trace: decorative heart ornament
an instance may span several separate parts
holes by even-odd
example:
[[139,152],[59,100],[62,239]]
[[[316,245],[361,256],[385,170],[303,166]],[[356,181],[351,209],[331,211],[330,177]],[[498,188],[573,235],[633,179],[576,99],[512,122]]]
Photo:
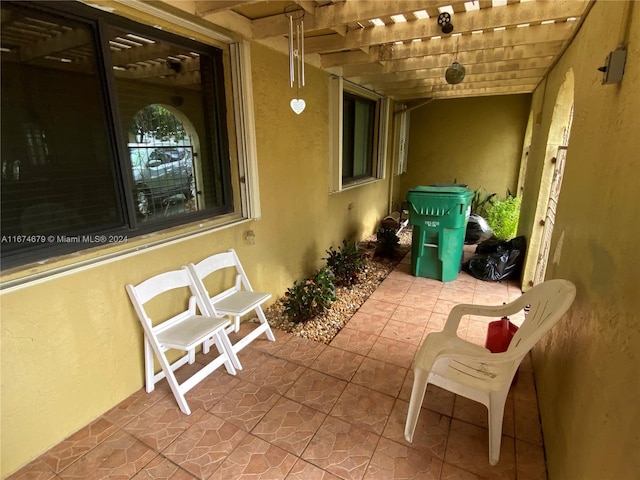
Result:
[[290,103],[290,105],[292,109],[295,113],[299,115],[305,108],[306,106],[306,102],[302,99],[292,99]]

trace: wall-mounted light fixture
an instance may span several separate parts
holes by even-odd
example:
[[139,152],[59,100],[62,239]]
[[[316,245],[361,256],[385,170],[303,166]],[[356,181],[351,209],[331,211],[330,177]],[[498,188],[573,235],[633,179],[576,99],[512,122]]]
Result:
[[437,20],[438,24],[441,28],[442,33],[448,34],[452,32],[454,27],[451,21],[451,15],[447,12],[443,12],[439,14],[439,15]]
[[603,72],[603,77],[602,84],[612,84],[621,82],[623,77],[627,53],[626,49],[622,48],[619,48],[609,53],[606,59],[605,65],[598,68],[599,71]]

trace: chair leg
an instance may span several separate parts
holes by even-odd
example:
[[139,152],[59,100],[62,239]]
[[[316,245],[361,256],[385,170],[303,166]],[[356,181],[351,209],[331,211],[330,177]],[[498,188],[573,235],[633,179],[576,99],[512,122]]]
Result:
[[275,337],[272,331],[264,313],[261,306],[257,306],[256,311],[257,315],[261,324],[265,326],[265,333],[269,341],[275,341]]
[[414,368],[414,379],[405,428],[405,438],[408,442],[412,442],[418,419],[426,391],[427,385],[428,373],[422,369],[418,368]]
[[489,463],[493,466],[498,464],[500,455],[503,417],[504,417],[504,411],[508,390],[504,392],[493,392],[490,394],[488,411],[489,437]]
[[144,358],[145,380],[145,389],[148,394],[154,391],[155,385],[154,360],[154,355],[152,347],[148,341],[145,336],[144,341]]
[[[212,339],[215,344],[216,342],[216,337],[219,341],[221,345],[216,345],[220,353],[226,352],[229,361],[225,361],[225,367],[230,374],[235,375],[237,370],[242,370],[242,366],[232,345],[229,338],[224,330],[220,333],[219,333]],[[219,350],[222,348],[224,350]]]
[[176,378],[171,365],[161,351],[158,351],[154,348],[153,350],[157,358],[164,373],[171,390],[176,400],[181,411],[187,415],[190,415],[191,411],[187,403],[181,387]]

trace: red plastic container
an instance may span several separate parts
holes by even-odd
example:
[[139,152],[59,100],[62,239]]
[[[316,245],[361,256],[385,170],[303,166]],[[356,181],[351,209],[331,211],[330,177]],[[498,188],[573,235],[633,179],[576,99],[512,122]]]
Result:
[[[489,349],[492,353],[498,353],[506,351],[513,337],[518,330],[518,326],[510,322],[508,318],[504,317],[499,320],[494,321],[489,323],[485,348]],[[517,382],[518,372],[514,376],[513,383]]]

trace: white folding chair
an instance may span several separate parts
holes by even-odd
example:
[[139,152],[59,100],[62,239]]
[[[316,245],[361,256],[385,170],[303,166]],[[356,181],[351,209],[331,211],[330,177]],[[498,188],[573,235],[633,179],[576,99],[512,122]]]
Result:
[[[575,297],[576,287],[567,280],[555,279],[536,286],[509,304],[498,306],[489,306],[462,304],[452,307],[443,331],[428,334],[414,359],[414,380],[405,428],[405,439],[410,443],[413,438],[428,382],[454,393],[484,404],[488,408],[489,440],[489,464],[496,465],[499,460],[505,402],[514,376],[521,361],[536,343],[567,312]],[[493,353],[478,345],[465,341],[457,336],[457,329],[463,315],[472,315],[498,318],[515,314],[523,310],[530,305],[526,318],[514,336],[505,352]]]
[[[190,409],[185,399],[185,394],[216,369],[223,364],[229,374],[236,375],[235,365],[239,364],[226,332],[227,319],[195,314],[195,302],[202,312],[206,312],[200,293],[193,286],[191,274],[184,268],[159,274],[146,280],[135,286],[130,284],[126,285],[126,290],[142,325],[144,332],[145,383],[148,394],[153,391],[156,383],[165,377],[183,413],[190,415]],[[145,304],[165,293],[179,289],[185,289],[189,289],[191,295],[185,294],[185,298],[191,298],[188,309],[166,319],[154,321],[147,313]],[[195,348],[206,343],[208,347],[212,343],[216,345],[219,354],[206,365],[181,383],[177,381],[174,371],[186,363],[195,363]],[[172,349],[187,352],[172,363],[166,356],[166,352]],[[155,374],[154,353],[161,367],[159,372]]]
[[[257,314],[260,325],[231,346],[236,354],[264,332],[270,341],[275,341],[275,338],[261,306],[272,297],[270,293],[254,292],[234,248],[226,252],[215,254],[204,259],[196,264],[191,263],[187,266],[195,285],[203,299],[209,299],[206,303],[207,313],[212,316],[226,316],[230,317],[226,332],[239,332],[241,317],[253,311]],[[228,271],[233,274],[233,286],[226,288],[220,293],[212,296],[205,285],[205,279],[215,272],[224,273]]]

